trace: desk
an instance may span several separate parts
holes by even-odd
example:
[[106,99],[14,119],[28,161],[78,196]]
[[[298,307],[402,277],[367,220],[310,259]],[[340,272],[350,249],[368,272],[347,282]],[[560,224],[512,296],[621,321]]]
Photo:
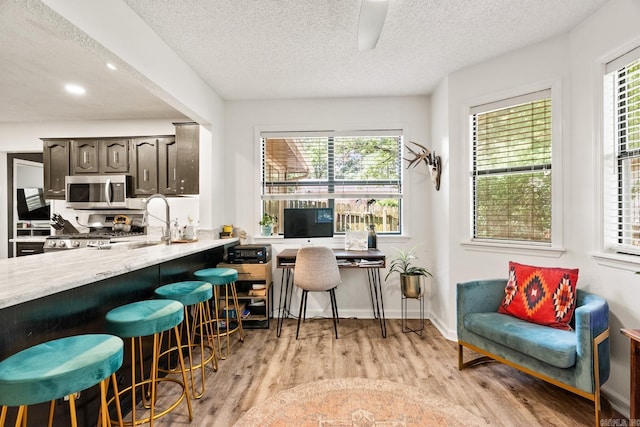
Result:
[[[382,336],[386,338],[386,323],[380,275],[380,269],[386,266],[386,255],[377,249],[370,249],[366,251],[348,251],[340,249],[333,249],[340,269],[363,269],[367,272],[367,276],[374,318],[379,320]],[[283,272],[280,283],[280,295],[278,311],[277,336],[280,336],[284,317],[288,316],[293,290],[293,278],[297,249],[285,249],[277,255],[277,268],[282,268]]]
[[638,420],[640,417],[640,391],[639,387],[640,383],[640,330],[636,329],[621,329],[621,333],[631,339],[630,346],[630,420]]

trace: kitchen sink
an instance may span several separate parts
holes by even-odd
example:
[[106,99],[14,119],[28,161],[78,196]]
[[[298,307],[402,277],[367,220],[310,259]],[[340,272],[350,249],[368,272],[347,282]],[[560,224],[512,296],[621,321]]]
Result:
[[125,242],[128,243],[127,247],[125,248],[129,249],[136,249],[159,245],[167,243],[163,241],[135,241],[133,242]]
[[99,249],[108,250],[130,250],[143,248],[153,246],[167,244],[163,241],[125,241],[123,242],[116,242],[103,245],[99,247]]

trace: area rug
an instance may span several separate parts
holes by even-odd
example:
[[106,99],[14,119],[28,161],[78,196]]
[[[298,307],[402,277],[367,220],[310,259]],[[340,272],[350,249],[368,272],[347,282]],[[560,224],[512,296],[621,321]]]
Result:
[[234,424],[238,427],[258,426],[263,427],[289,426],[294,427],[310,426],[319,427],[393,427],[413,426],[417,427],[436,426],[487,426],[486,421],[472,414],[461,406],[453,404],[445,399],[414,387],[388,381],[358,378],[347,378],[318,381],[297,386],[291,389],[282,391],[253,407]]

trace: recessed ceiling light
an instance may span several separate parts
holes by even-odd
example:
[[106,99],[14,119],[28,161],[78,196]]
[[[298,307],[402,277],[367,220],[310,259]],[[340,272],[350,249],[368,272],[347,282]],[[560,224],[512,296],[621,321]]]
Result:
[[110,62],[107,62],[106,65],[109,69],[114,70],[114,71],[117,70],[117,66]]
[[75,84],[66,84],[65,86],[65,90],[70,93],[76,95],[84,95],[86,92],[85,88],[79,85]]

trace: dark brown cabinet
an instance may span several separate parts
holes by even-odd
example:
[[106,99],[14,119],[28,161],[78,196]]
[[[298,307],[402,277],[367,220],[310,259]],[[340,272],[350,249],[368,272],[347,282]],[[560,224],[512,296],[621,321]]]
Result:
[[44,195],[46,199],[65,199],[65,178],[69,173],[69,148],[70,144],[69,140],[53,139],[43,139],[43,147]]
[[100,141],[99,150],[99,167],[100,173],[120,173],[125,174],[129,172],[129,139],[108,139],[106,140]]
[[114,139],[79,139],[71,141],[71,175],[77,175],[99,173],[103,174],[118,173],[128,173],[129,169],[129,139],[116,138]]
[[98,146],[99,142],[95,140],[71,140],[71,174],[75,175],[93,173],[98,173],[99,169],[98,158]]
[[167,138],[160,140],[158,150],[159,184],[160,191],[166,195],[186,195],[199,193],[199,125],[195,123],[174,123],[176,131],[175,138],[171,139]]
[[143,138],[133,138],[131,145],[131,170],[133,175],[134,187],[134,194],[143,196],[158,193],[158,137],[147,137]]
[[158,175],[160,192],[165,195],[177,195],[178,182],[177,171],[178,146],[176,138],[163,138],[158,140]]
[[72,175],[120,173],[133,175],[134,195],[139,196],[147,196],[159,193],[169,196],[176,195],[195,195],[199,193],[199,141],[200,127],[196,122],[174,123],[176,135],[148,136],[144,137],[49,139],[43,139],[44,147],[44,172],[45,198],[50,199],[65,199],[65,176]]

